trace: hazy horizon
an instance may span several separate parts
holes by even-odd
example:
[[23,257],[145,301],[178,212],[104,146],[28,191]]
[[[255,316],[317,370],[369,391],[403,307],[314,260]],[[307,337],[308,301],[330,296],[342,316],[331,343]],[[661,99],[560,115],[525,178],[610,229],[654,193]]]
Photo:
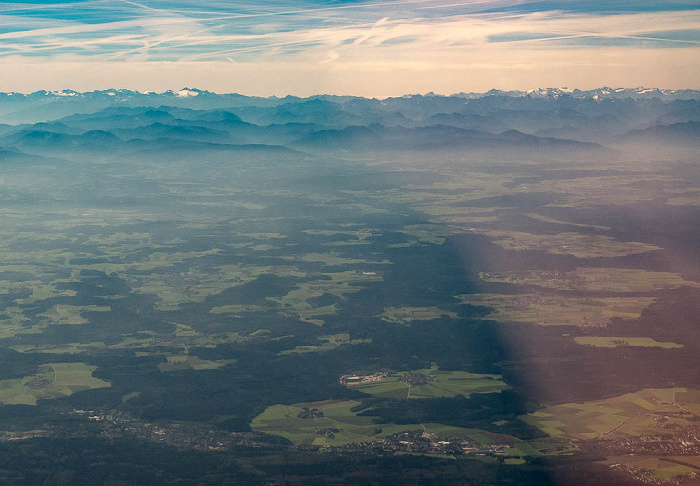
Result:
[[85,91],[115,87],[157,92],[189,85],[216,92],[235,92],[258,96],[309,95],[319,93],[384,97],[419,92],[451,93],[494,89],[531,89],[543,86],[578,86],[585,90],[600,86],[656,86],[671,89],[697,88],[700,47],[698,7],[694,2],[611,2],[579,1],[523,2],[515,0],[455,1],[433,0],[363,2],[275,1],[263,5],[176,1],[158,2],[108,2],[90,1],[4,3],[0,8],[0,85],[0,91],[25,91],[70,89]]
[[588,93],[596,91],[611,90],[608,94],[612,95],[622,92],[636,91],[640,95],[656,92],[669,93],[688,91],[696,91],[700,90],[694,87],[682,88],[672,88],[660,86],[629,85],[625,86],[613,86],[601,85],[588,88],[564,86],[539,86],[524,88],[503,89],[494,87],[485,90],[473,91],[439,92],[431,91],[409,92],[384,96],[367,96],[344,93],[317,92],[301,96],[290,93],[284,94],[259,95],[249,94],[237,91],[218,91],[197,86],[184,85],[179,87],[159,90],[146,90],[118,87],[114,86],[96,89],[75,90],[71,88],[55,89],[44,88],[33,90],[16,90],[0,91],[0,94],[11,95],[11,94],[30,95],[38,93],[56,94],[60,96],[64,93],[87,94],[101,92],[130,92],[145,95],[153,94],[158,95],[171,93],[180,98],[194,97],[204,93],[222,96],[233,95],[255,98],[281,99],[291,97],[303,99],[326,96],[339,98],[348,97],[382,100],[392,98],[405,98],[415,96],[425,96],[450,97],[464,95],[472,95],[476,96],[485,95],[491,92],[499,92],[507,95],[536,94],[546,95],[555,94],[561,94]]

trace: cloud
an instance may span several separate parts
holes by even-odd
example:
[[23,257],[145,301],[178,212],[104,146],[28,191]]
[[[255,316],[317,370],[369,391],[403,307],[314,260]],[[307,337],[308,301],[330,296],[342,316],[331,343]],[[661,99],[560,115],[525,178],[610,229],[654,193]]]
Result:
[[[175,62],[217,66],[246,65],[252,72],[267,71],[276,63],[286,66],[284,73],[294,73],[295,80],[305,71],[319,79],[318,69],[330,70],[327,78],[333,80],[339,69],[346,73],[356,69],[441,72],[450,79],[455,78],[447,70],[463,73],[465,65],[477,70],[523,74],[538,70],[554,79],[586,65],[617,72],[607,60],[629,50],[630,55],[645,51],[653,59],[676,48],[686,54],[669,56],[678,66],[663,62],[669,80],[675,71],[686,72],[688,63],[698,65],[700,12],[687,2],[674,2],[665,9],[646,2],[644,8],[611,10],[598,1],[582,0],[575,9],[565,1],[523,2],[512,0],[463,1],[449,0],[415,0],[336,3],[332,5],[298,1],[295,6],[275,0],[259,4],[233,4],[228,2],[144,1],[125,0],[110,2],[91,0],[67,10],[62,4],[40,5],[3,4],[0,11],[0,58],[3,64],[32,64],[36,58],[58,65],[111,62],[125,64]],[[643,67],[621,61],[630,71],[625,79],[635,74],[646,75]],[[677,10],[685,4],[688,10]]]

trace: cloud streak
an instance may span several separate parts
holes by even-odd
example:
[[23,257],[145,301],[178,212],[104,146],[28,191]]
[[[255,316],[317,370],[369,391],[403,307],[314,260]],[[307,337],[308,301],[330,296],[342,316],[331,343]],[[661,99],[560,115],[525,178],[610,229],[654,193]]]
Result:
[[[598,2],[578,1],[575,11],[568,7],[572,2],[549,1],[538,11],[531,7],[537,3],[512,0],[418,0],[336,3],[331,4],[298,2],[292,9],[287,2],[244,3],[165,1],[117,1],[90,0],[78,3],[45,5],[3,4],[0,9],[0,56],[3,65],[42,63],[182,63],[241,63],[268,67],[274,63],[290,66],[344,70],[360,66],[373,66],[380,70],[390,66],[421,66],[443,71],[448,66],[479,66],[490,57],[494,69],[512,71],[505,60],[537,59],[542,70],[546,65],[547,51],[570,55],[569,65],[580,65],[597,54],[601,58],[625,49],[664,52],[671,48],[683,51],[688,61],[698,66],[700,42],[700,11],[687,2],[668,2],[669,8],[651,8],[652,3],[639,1],[639,8],[600,12],[582,7],[588,4],[594,7]],[[538,69],[536,63],[530,63],[530,69]]]

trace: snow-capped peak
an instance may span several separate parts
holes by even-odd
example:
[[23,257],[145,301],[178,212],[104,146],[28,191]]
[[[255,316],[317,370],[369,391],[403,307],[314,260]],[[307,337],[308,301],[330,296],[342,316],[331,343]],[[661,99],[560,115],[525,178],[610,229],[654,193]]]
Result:
[[56,91],[46,92],[46,96],[52,94],[56,96],[66,97],[68,96],[73,97],[78,95],[79,93],[76,92],[72,90],[59,90],[61,91]]
[[175,95],[180,98],[194,97],[199,95],[201,93],[197,90],[193,90],[186,88],[182,89],[182,90],[175,92]]

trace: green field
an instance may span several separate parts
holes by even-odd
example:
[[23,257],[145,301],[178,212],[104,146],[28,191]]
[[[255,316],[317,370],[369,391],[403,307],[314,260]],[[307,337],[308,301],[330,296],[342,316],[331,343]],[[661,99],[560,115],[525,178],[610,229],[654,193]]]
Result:
[[525,272],[518,272],[494,273],[480,272],[479,277],[486,282],[522,285],[530,285],[557,290],[624,292],[646,292],[683,287],[700,287],[700,283],[693,281],[685,280],[679,273],[656,272],[637,269],[580,267],[573,271],[567,272],[533,270]]
[[89,321],[81,315],[84,312],[108,312],[112,309],[108,306],[97,306],[93,305],[87,306],[81,306],[65,305],[55,305],[49,310],[43,314],[39,314],[40,317],[46,317],[51,324],[72,325],[76,325],[87,324]]
[[323,243],[324,246],[338,246],[364,244],[369,244],[368,238],[380,235],[379,230],[363,228],[355,230],[351,229],[335,230],[304,230],[303,233],[315,236],[344,236],[348,239]]
[[669,198],[665,203],[672,206],[700,206],[700,195],[695,194],[691,196],[675,197]]
[[391,262],[387,260],[373,260],[343,257],[339,252],[317,253],[309,252],[293,257],[283,257],[284,259],[291,260],[296,260],[306,262],[315,262],[322,263],[326,266],[332,267],[341,266],[363,264],[379,264],[383,265],[387,264],[391,264]]
[[[499,375],[476,374],[459,371],[442,371],[434,366],[429,369],[414,370],[406,372],[390,373],[383,380],[362,384],[345,385],[353,389],[379,397],[404,398],[424,398],[453,397],[461,394],[466,397],[474,393],[491,393],[509,389],[508,385],[501,380]],[[410,375],[413,375],[418,378],[411,383]]]
[[424,321],[436,319],[446,316],[450,318],[457,318],[457,314],[453,312],[444,310],[437,307],[413,307],[406,306],[402,307],[386,307],[380,317],[385,321],[400,324],[406,324],[415,321]]
[[[274,269],[270,267],[246,265],[220,265],[209,271],[203,271],[194,265],[190,268],[185,272],[175,272],[173,266],[183,261],[182,255],[175,254],[167,259],[151,256],[151,260],[162,262],[163,266],[152,272],[143,274],[143,265],[138,268],[140,274],[126,278],[138,293],[155,294],[158,298],[156,308],[160,310],[177,310],[181,305],[191,302],[200,302],[229,288],[245,284],[254,280],[264,274],[278,272],[280,276],[294,274],[294,267],[285,267]],[[204,252],[200,254],[190,253],[188,257],[194,264],[197,259],[217,252]]]
[[575,342],[579,344],[584,345],[609,348],[629,346],[638,347],[658,347],[666,349],[681,348],[684,346],[683,345],[671,342],[659,342],[651,338],[645,337],[607,337],[585,336],[575,337]]
[[606,231],[612,228],[605,226],[584,224],[564,221],[559,220],[541,215],[534,213],[524,213],[524,216],[541,222],[559,225],[570,226],[585,228],[597,229]]
[[610,466],[621,464],[627,467],[652,471],[652,477],[658,480],[670,480],[678,476],[687,476],[700,471],[700,456],[673,456],[663,457],[639,455],[625,455],[623,456],[609,456],[603,463]]
[[[350,409],[360,406],[360,402],[350,400],[336,401],[335,400],[289,405],[272,405],[251,421],[251,428],[255,431],[283,436],[298,445],[336,446],[350,443],[365,442],[408,431],[420,430],[440,437],[454,435],[467,436],[480,443],[491,443],[489,439],[480,435],[480,431],[432,423],[399,425],[391,424],[377,424],[372,417],[359,416]],[[316,409],[324,415],[317,418],[299,418],[304,409]]]
[[[671,433],[665,424],[676,424],[680,426],[693,425],[700,417],[700,391],[683,388],[671,388],[667,389],[647,389],[607,399],[580,403],[570,403],[553,406],[537,412],[526,415],[521,418],[551,436],[582,440],[600,437],[610,434],[623,436],[658,435],[667,435]],[[657,420],[660,413],[668,416],[661,422]]]
[[494,310],[484,318],[502,321],[526,322],[542,325],[561,325],[587,327],[605,327],[613,318],[632,319],[639,318],[643,310],[656,300],[651,297],[612,297],[608,298],[561,296],[557,295],[529,294],[509,295],[503,294],[469,294],[457,296],[465,304],[488,307]]
[[236,362],[236,360],[214,360],[216,361],[205,360],[193,355],[170,355],[166,356],[167,361],[164,363],[158,363],[158,369],[162,372],[169,372],[185,370],[208,370],[217,369]]
[[486,235],[492,238],[493,243],[506,250],[538,250],[553,254],[570,255],[579,258],[620,257],[660,250],[661,247],[640,242],[631,242],[619,241],[605,235],[591,235],[568,232],[553,234],[535,234],[506,230],[473,230],[479,233]]
[[[364,287],[372,283],[381,281],[382,277],[375,272],[347,271],[323,274],[325,278],[299,283],[297,287],[281,297],[268,297],[267,300],[278,307],[278,311],[284,315],[296,317],[305,321],[320,325],[324,323],[323,316],[335,314],[338,309],[336,304],[316,306],[310,303],[309,299],[327,294],[342,299],[344,295],[359,292]],[[308,254],[303,257],[316,258],[313,254]],[[323,263],[328,265],[327,261]]]
[[[403,427],[395,426],[376,426],[370,417],[359,417],[349,409],[360,404],[355,401],[327,401],[306,404],[288,405],[275,405],[267,408],[264,412],[253,419],[251,426],[254,431],[281,435],[296,444],[317,445],[337,445],[354,442],[362,442],[378,438],[388,434],[421,428],[418,424]],[[321,411],[324,416],[320,418],[304,419],[298,417],[304,408],[315,408]],[[334,428],[341,431],[333,433],[334,437],[329,437],[328,434],[319,433],[319,429]]]
[[318,336],[319,345],[301,345],[289,350],[286,350],[279,353],[280,356],[291,354],[300,354],[312,352],[323,352],[331,350],[341,346],[362,344],[371,342],[371,339],[360,339],[350,340],[350,333],[338,333],[340,334]]
[[0,403],[7,405],[19,404],[30,405],[36,405],[38,399],[50,399],[68,396],[74,393],[91,389],[109,387],[110,383],[91,376],[97,367],[81,363],[56,363],[39,366],[37,374],[19,379],[4,380],[0,381]]
[[587,176],[561,180],[547,180],[526,186],[528,191],[550,191],[565,195],[565,199],[555,206],[570,207],[589,207],[593,205],[623,205],[645,201],[650,201],[653,197],[651,192],[642,186],[651,182],[663,183],[673,179],[665,175],[640,173],[636,174],[631,173],[623,175]]

